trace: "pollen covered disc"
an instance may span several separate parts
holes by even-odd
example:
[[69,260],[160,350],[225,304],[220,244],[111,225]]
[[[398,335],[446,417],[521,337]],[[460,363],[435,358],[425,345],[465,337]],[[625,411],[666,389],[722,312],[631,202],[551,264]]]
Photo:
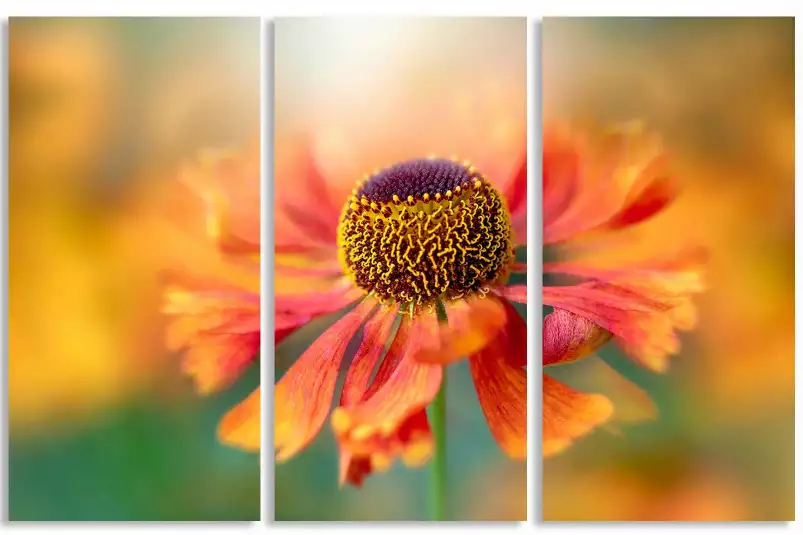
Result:
[[340,258],[346,272],[358,286],[384,300],[400,303],[430,304],[439,299],[453,299],[484,290],[487,285],[506,280],[513,253],[509,213],[499,194],[471,164],[441,159],[420,159],[400,163],[377,172],[359,184],[345,205],[338,233]]

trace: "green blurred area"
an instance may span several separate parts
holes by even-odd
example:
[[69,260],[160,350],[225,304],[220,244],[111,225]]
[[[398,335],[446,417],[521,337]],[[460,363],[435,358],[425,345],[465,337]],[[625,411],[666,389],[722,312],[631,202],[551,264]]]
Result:
[[228,409],[249,394],[259,383],[259,368],[254,367],[234,387],[210,398],[196,399],[190,388],[185,388],[182,397],[167,405],[160,399],[134,399],[86,424],[33,438],[12,436],[9,448],[9,512],[11,520],[62,521],[259,521],[260,477],[257,456],[222,446],[216,439],[215,432],[218,420]]

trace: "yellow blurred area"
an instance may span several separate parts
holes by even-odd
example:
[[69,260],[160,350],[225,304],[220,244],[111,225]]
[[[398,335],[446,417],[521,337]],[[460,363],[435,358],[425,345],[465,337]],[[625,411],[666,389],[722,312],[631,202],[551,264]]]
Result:
[[152,393],[178,375],[179,363],[167,358],[162,341],[157,268],[164,264],[163,250],[139,219],[182,165],[207,147],[240,146],[259,126],[259,30],[257,19],[11,19],[9,26],[9,319],[9,371],[10,421],[14,435],[53,431],[75,419],[96,416],[132,395]]
[[[620,442],[610,450],[592,447],[606,439],[594,436],[588,444],[545,464],[545,519],[776,520],[793,518],[794,307],[794,21],[790,19],[546,19],[543,25],[543,99],[546,118],[568,119],[583,125],[638,119],[662,137],[684,191],[676,205],[655,220],[611,240],[595,251],[596,260],[606,264],[673,251],[692,241],[706,245],[711,256],[706,275],[708,290],[699,299],[699,323],[694,333],[683,338],[684,348],[661,383],[666,395],[654,434],[644,430],[649,446]],[[626,461],[645,447],[666,453],[684,466],[676,481],[663,483],[652,464],[635,471]]]

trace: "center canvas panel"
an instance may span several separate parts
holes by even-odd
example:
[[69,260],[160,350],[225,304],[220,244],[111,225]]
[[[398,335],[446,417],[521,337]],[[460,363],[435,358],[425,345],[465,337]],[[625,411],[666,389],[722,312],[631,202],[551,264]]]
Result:
[[526,176],[526,20],[522,18],[288,18],[275,21],[275,306],[276,378],[274,406],[276,520],[524,520],[526,515]]

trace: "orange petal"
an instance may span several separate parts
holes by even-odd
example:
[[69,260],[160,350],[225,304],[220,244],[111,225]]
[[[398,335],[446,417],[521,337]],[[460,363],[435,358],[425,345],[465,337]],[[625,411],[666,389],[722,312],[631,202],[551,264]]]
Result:
[[[630,123],[610,129],[605,136],[590,143],[579,135],[565,131],[556,136],[544,135],[544,203],[545,207],[543,239],[546,244],[565,241],[591,230],[611,230],[638,223],[664,209],[675,198],[675,183],[664,174],[665,161],[660,144],[655,137],[645,135],[640,123]],[[556,148],[550,147],[549,143],[558,143]],[[552,153],[559,154],[557,158],[550,157]],[[549,189],[554,186],[554,192]]]
[[248,451],[260,451],[260,446],[261,426],[260,405],[260,388],[258,387],[254,392],[225,414],[220,423],[217,430],[218,438],[222,443]]
[[609,419],[613,412],[613,404],[605,397],[600,395],[586,394],[575,390],[544,373],[543,383],[543,456],[553,455],[567,448],[573,441],[586,434]]
[[315,436],[322,426],[330,409],[336,381],[341,362],[348,343],[377,304],[374,300],[366,299],[322,334],[299,358],[275,386],[275,435],[276,461],[281,462],[287,460],[305,447]]
[[574,361],[589,355],[613,337],[611,333],[585,318],[562,309],[556,309],[544,319],[543,346],[543,365],[545,366]]
[[[344,408],[337,408],[331,421],[340,445],[340,486],[347,482],[359,488],[366,476],[374,472],[382,472],[388,469],[396,458],[400,456],[406,465],[412,467],[420,466],[427,461],[433,450],[433,439],[426,412],[423,408],[403,418],[396,428],[389,427],[383,433],[358,432],[352,436],[350,426],[352,418]],[[344,406],[353,406],[371,399],[393,377],[404,357],[405,351],[409,347],[408,326],[403,322],[393,339],[386,358],[382,361],[370,386],[366,389],[367,383],[378,354],[372,351],[354,362],[349,372],[341,399]],[[395,319],[395,313],[388,313],[371,327],[372,337],[382,336],[382,331],[390,329]],[[366,333],[370,330],[367,324]]]
[[192,291],[177,287],[169,287],[165,294],[166,301],[162,311],[172,317],[166,328],[167,346],[173,350],[187,350],[183,358],[182,370],[193,377],[197,390],[203,394],[214,392],[230,384],[256,356],[260,345],[260,316],[258,295],[221,286],[222,290]]
[[501,331],[495,340],[469,359],[470,368],[480,403],[491,431],[501,448],[510,456],[517,459],[526,458],[527,412],[527,381],[526,372],[522,367],[511,364],[517,361],[526,363],[526,323],[519,317],[518,322],[511,321],[508,328]]
[[191,347],[187,351],[182,361],[182,371],[193,378],[196,390],[201,394],[206,395],[217,391],[231,384],[245,369],[258,354],[260,347],[260,334],[258,330],[254,333],[209,335],[197,338]]
[[502,300],[489,296],[484,298],[473,297],[452,301],[446,304],[447,322],[439,322],[435,313],[422,313],[415,320],[413,337],[417,339],[418,351],[412,354],[419,362],[447,364],[468,356],[480,350],[499,333],[506,321],[506,313]]
[[214,239],[223,250],[230,253],[259,254],[260,248],[260,143],[258,138],[243,151],[217,150],[203,152],[194,166],[187,166],[179,178],[201,198],[205,207],[206,229],[210,238]]
[[332,425],[339,442],[348,451],[362,455],[370,455],[379,446],[397,436],[410,417],[423,410],[434,398],[440,386],[442,375],[442,366],[419,363],[408,355],[415,350],[416,339],[410,336],[410,320],[406,317],[401,323],[387,355],[383,361],[372,383],[361,402],[351,406],[342,406],[335,409],[332,419]]
[[648,394],[642,389],[609,366],[606,362],[599,358],[589,358],[580,363],[567,367],[565,376],[560,373],[564,370],[551,368],[550,373],[557,379],[566,378],[566,382],[572,387],[588,393],[602,394],[611,401],[615,409],[612,421],[605,425],[605,429],[612,430],[620,424],[631,424],[655,419],[657,415],[657,407]]

